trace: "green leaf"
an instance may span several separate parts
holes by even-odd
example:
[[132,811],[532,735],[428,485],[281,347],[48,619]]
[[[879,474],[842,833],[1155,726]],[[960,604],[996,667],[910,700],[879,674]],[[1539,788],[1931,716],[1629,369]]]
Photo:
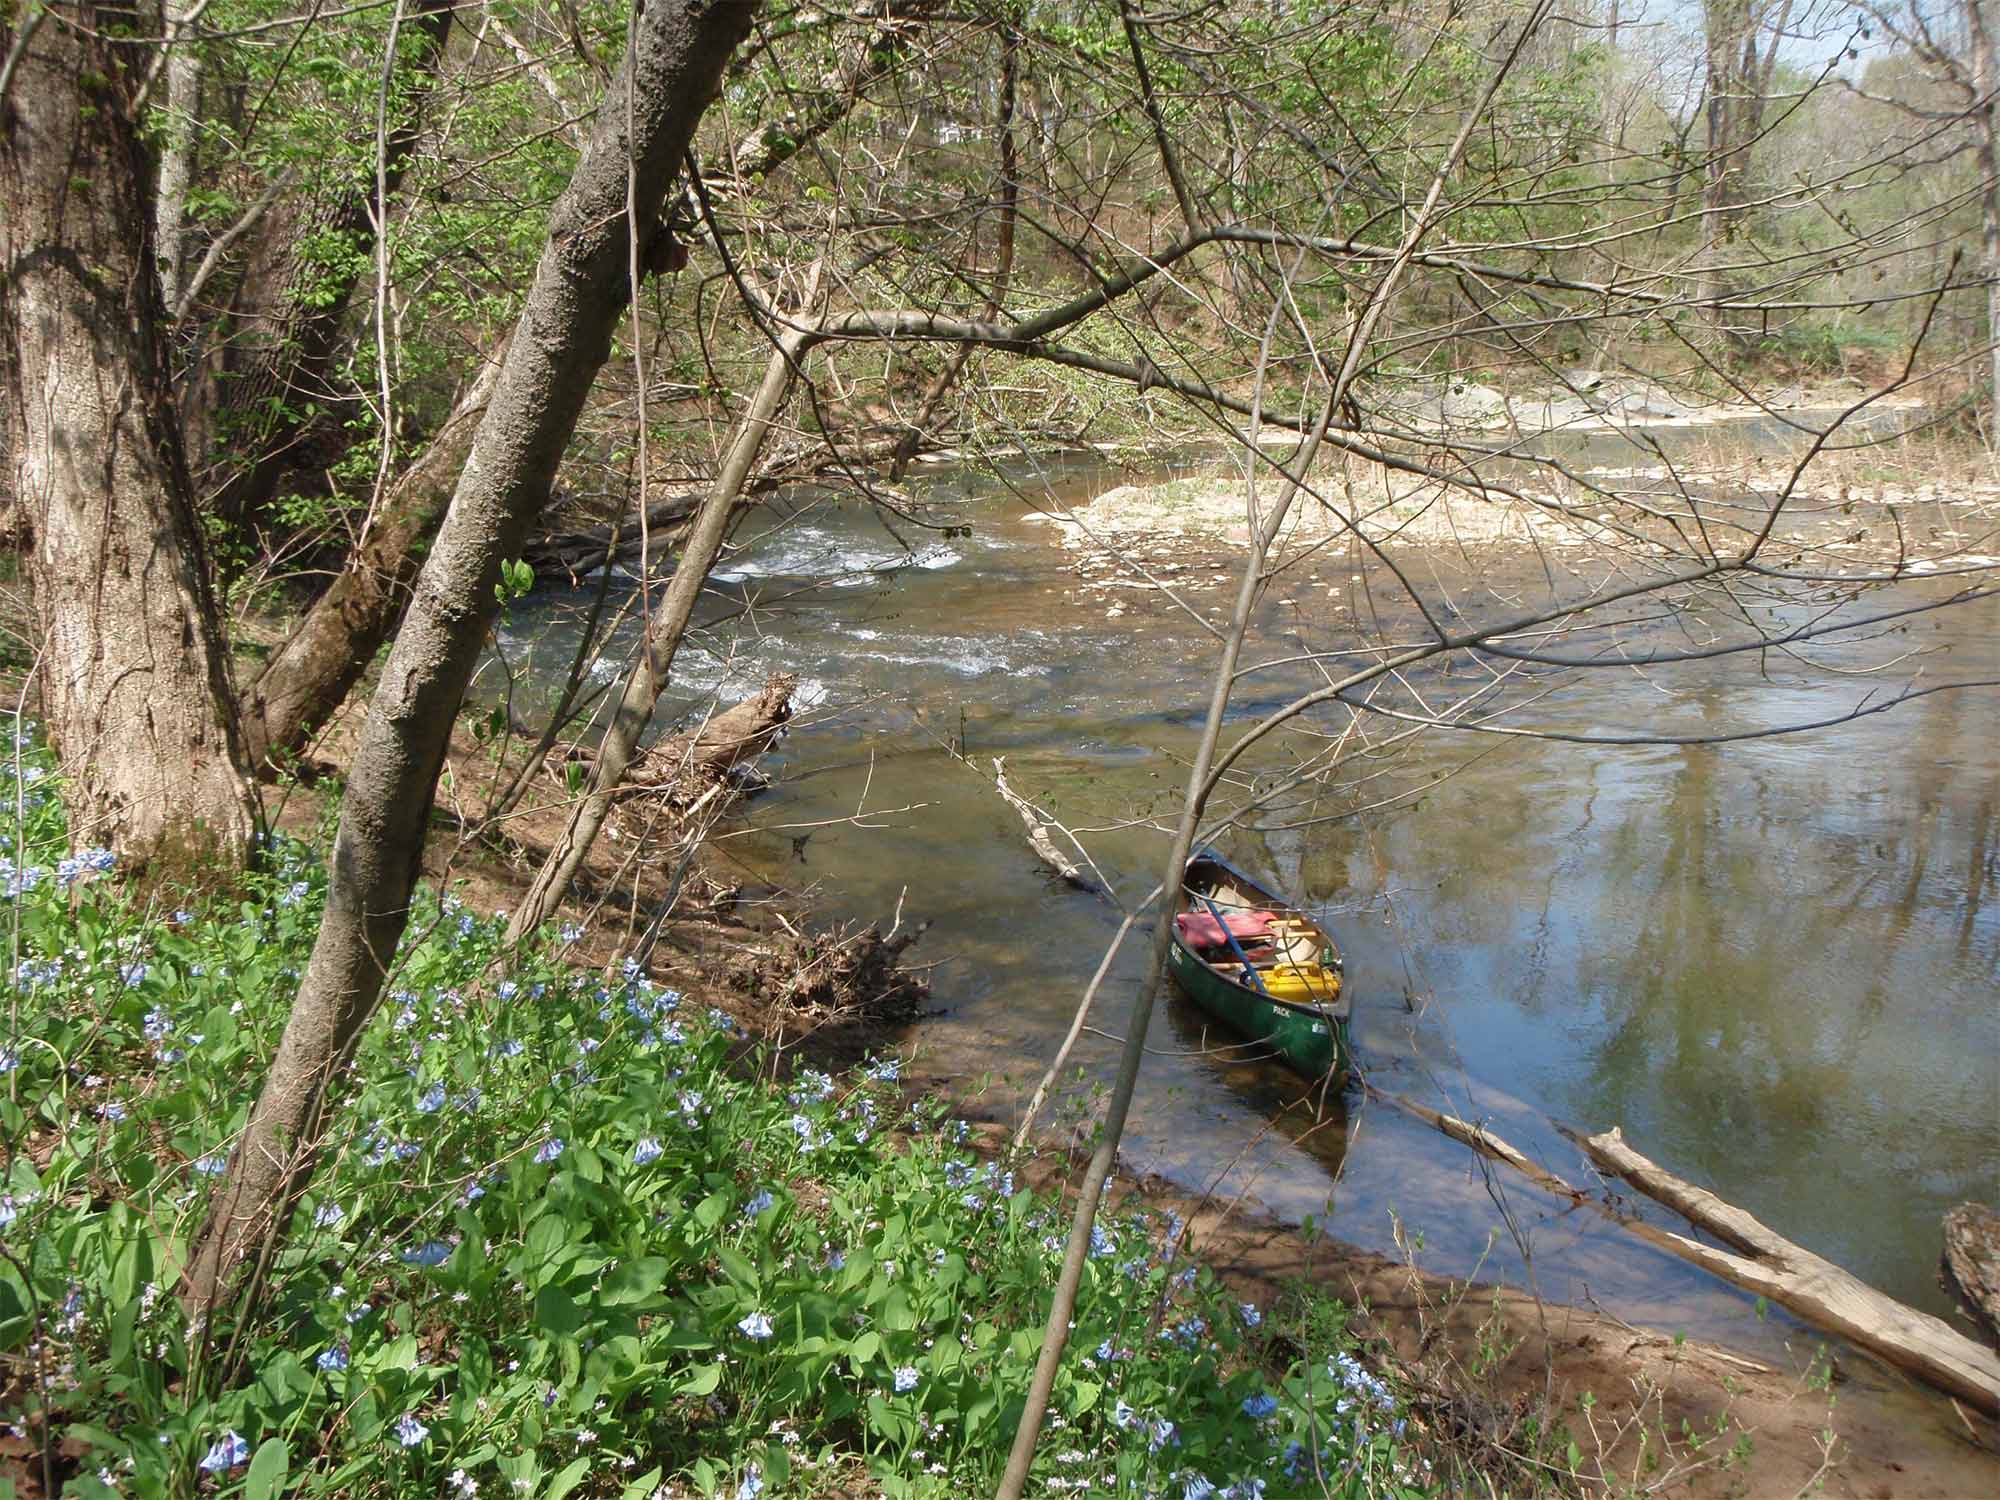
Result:
[[732,1200],[728,1194],[718,1192],[703,1200],[694,1210],[694,1218],[702,1229],[714,1229],[728,1215]]
[[730,1247],[722,1246],[717,1248],[716,1255],[719,1266],[730,1281],[755,1295],[759,1290],[759,1279],[754,1264],[740,1252]]
[[575,1302],[559,1286],[544,1286],[537,1294],[535,1300],[535,1314],[537,1322],[544,1330],[559,1337],[566,1337],[575,1333],[585,1323],[584,1315]]
[[562,1500],[584,1479],[589,1467],[589,1456],[579,1457],[554,1476],[543,1496],[543,1500]]
[[616,1306],[642,1301],[655,1295],[665,1283],[671,1265],[664,1257],[642,1257],[622,1264],[606,1278],[599,1300],[605,1306]]
[[252,1458],[242,1493],[244,1500],[271,1500],[283,1491],[288,1474],[289,1456],[286,1442],[281,1437],[272,1437],[262,1443]]
[[676,1388],[677,1394],[695,1397],[704,1397],[714,1392],[719,1386],[724,1369],[719,1362],[696,1367]]

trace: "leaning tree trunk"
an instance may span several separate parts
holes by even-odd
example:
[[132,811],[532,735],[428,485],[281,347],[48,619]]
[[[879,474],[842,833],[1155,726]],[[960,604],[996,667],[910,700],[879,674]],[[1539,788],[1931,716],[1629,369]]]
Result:
[[[322,929],[268,1076],[234,1152],[226,1181],[194,1250],[183,1291],[191,1315],[208,1315],[225,1296],[257,1290],[241,1273],[255,1248],[279,1231],[316,1158],[326,1085],[350,1053],[375,1006],[403,929],[450,730],[497,605],[494,592],[503,560],[518,554],[632,293],[629,265],[644,258],[660,228],[659,209],[731,53],[751,27],[755,0],[653,0],[632,22],[630,47],[571,182],[553,210],[542,256],[465,468],[386,665],[349,772]],[[628,193],[638,227],[636,257],[627,216]]]
[[[393,486],[372,529],[325,593],[310,606],[294,633],[242,695],[241,710],[249,765],[263,772],[298,754],[339,705],[396,626],[492,388],[492,369],[467,394],[425,452]],[[868,88],[889,74],[919,29],[915,17],[933,2],[888,13],[811,93],[801,86],[791,95],[792,112],[738,141],[729,158],[740,180],[768,178],[851,111]],[[233,505],[259,505],[282,469],[267,462],[260,476],[245,475],[227,500]],[[392,186],[409,152],[423,95],[414,91],[406,124],[389,141]],[[427,38],[420,62],[435,68],[442,37]],[[340,289],[340,306],[327,328],[339,328],[352,281]],[[428,0],[421,13],[427,18],[439,14],[441,0]],[[305,375],[287,375],[285,384],[297,384]]]
[[[663,600],[650,621],[612,717],[600,741],[587,794],[573,807],[569,820],[510,919],[505,941],[517,943],[553,915],[594,843],[670,678],[674,660],[700,593],[719,554],[739,498],[811,339],[807,332],[796,330],[783,335],[770,357],[758,392],[736,429],[723,466],[698,511]],[[809,298],[816,296],[822,263],[814,263]]]
[[[131,12],[82,1],[33,32],[0,110],[0,356],[14,491],[29,529],[46,724],[65,769],[64,793],[74,840],[108,845],[132,865],[183,876],[241,868],[250,846],[254,810],[238,749],[217,612],[203,559],[185,460],[164,376],[162,304],[152,251],[149,163],[135,124],[135,93],[146,54],[105,36],[131,23]],[[12,51],[17,32],[0,28],[0,55]]]
[[485,367],[418,461],[395,481],[377,518],[326,591],[310,605],[291,634],[239,699],[247,765],[263,775],[298,755],[343,702],[399,621],[428,544],[440,523],[501,369],[497,363]]

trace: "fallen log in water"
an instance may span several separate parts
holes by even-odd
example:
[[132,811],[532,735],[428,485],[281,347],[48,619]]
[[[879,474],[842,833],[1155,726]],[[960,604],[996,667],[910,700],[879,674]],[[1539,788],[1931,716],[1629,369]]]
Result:
[[656,557],[670,551],[682,538],[701,496],[700,491],[689,491],[653,501],[648,505],[643,528],[635,515],[618,522],[555,533],[527,542],[521,556],[540,576],[561,570],[574,577],[590,573],[612,562],[638,556],[644,544]]
[[1642,1240],[1785,1307],[1807,1321],[1842,1336],[1891,1365],[1970,1402],[1991,1415],[2000,1415],[2000,1357],[1933,1317],[1894,1301],[1827,1261],[1782,1238],[1751,1215],[1670,1174],[1625,1144],[1619,1128],[1583,1139],[1566,1130],[1598,1164],[1743,1253],[1719,1249],[1624,1214],[1595,1196],[1583,1193],[1488,1130],[1366,1084],[1367,1093],[1423,1120],[1484,1156],[1508,1164],[1547,1191],[1576,1205],[1590,1204]]
[[1986,1205],[1968,1202],[1949,1211],[1944,1218],[1944,1244],[1941,1279],[1948,1290],[1961,1300],[1969,1314],[2000,1343],[2000,1215]]
[[[792,716],[791,696],[798,684],[795,675],[775,673],[754,696],[709,718],[697,728],[666,737],[640,753],[628,767],[616,793],[620,800],[649,793],[683,805],[707,798],[733,768],[764,753]],[[588,776],[594,753],[582,746],[572,746],[550,753],[548,771],[559,782],[567,784],[573,767],[579,767]]]
[[997,791],[1017,812],[1025,825],[1029,844],[1038,857],[1066,882],[1093,894],[1106,894],[1102,882],[1061,851],[1050,834],[1050,828],[1060,829],[1060,825],[1044,818],[1035,807],[1017,794],[1007,785],[1004,769],[1004,758],[994,758],[993,763]]
[[1669,1173],[1627,1145],[1618,1127],[1581,1141],[1595,1162],[1744,1253],[1736,1254],[1669,1233],[1677,1255],[1788,1308],[1818,1326],[1838,1333],[1890,1364],[1970,1402],[1992,1415],[2000,1415],[2000,1357],[1936,1318],[1899,1303],[1816,1255],[1781,1237],[1750,1214]]

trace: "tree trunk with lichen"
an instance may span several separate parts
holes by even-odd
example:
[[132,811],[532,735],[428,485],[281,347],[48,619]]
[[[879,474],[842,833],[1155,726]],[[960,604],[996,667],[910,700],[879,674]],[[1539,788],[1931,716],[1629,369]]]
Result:
[[[111,847],[128,864],[171,877],[208,877],[242,868],[250,847],[255,815],[234,719],[222,638],[164,363],[162,302],[152,250],[150,166],[134,117],[145,52],[118,44],[112,33],[133,23],[132,13],[85,2],[32,32],[0,111],[0,358],[12,486],[27,530],[40,650],[38,678],[49,736],[64,765],[64,794],[73,839]],[[0,55],[12,50],[18,31],[0,27]]]

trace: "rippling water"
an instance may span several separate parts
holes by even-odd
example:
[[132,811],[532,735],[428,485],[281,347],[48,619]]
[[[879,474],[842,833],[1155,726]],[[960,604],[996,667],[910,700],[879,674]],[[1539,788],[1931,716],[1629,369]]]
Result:
[[[1264,829],[1223,839],[1238,858],[1325,915],[1346,949],[1359,1059],[1377,1085],[1475,1118],[1582,1185],[1590,1171],[1554,1126],[1622,1127],[1636,1147],[1901,1299],[1948,1313],[1934,1278],[1943,1210],[2000,1191],[1999,700],[1984,690],[1939,693],[1835,729],[1726,745],[1611,747],[1437,732],[1348,765],[1340,788],[1282,803]],[[925,1064],[1005,1118],[1044,1066],[1116,921],[1109,907],[1046,879],[986,778],[1002,754],[1013,786],[1059,811],[1121,893],[1136,898],[1157,879],[1200,718],[1212,646],[1191,621],[1141,591],[1088,589],[1051,529],[1003,487],[948,475],[935,489],[960,495],[970,535],[940,536],[825,503],[754,529],[718,571],[709,637],[677,669],[678,713],[741,693],[777,667],[801,674],[812,710],[776,756],[777,784],[723,846],[753,878],[814,887],[833,914],[926,917],[938,1015],[911,1036]],[[1399,1220],[1435,1270],[1530,1279],[1559,1299],[1591,1294],[1626,1317],[1754,1344],[1754,1319],[1742,1300],[1586,1214],[1560,1213],[1525,1184],[1488,1181],[1457,1145],[1353,1092],[1318,1117],[1283,1070],[1205,1055],[1202,1018],[1175,996],[1157,1015],[1125,1159],[1387,1251]],[[1930,680],[2000,675],[2000,611],[1991,600],[1902,623],[1896,636],[1647,672],[1611,668],[1511,689],[1528,721],[1580,733],[1744,731],[1812,720],[1862,700],[1873,679],[1838,676],[1917,649]],[[1327,556],[1286,581],[1260,619],[1253,659],[1352,642],[1364,599],[1391,637],[1403,630],[1376,574]],[[542,595],[513,622],[512,654],[566,663],[575,597]],[[1450,583],[1462,613],[1510,609],[1543,575],[1521,559]],[[1131,986],[1128,956],[1076,1058],[1087,1080],[1107,1080]],[[1297,664],[1250,678],[1236,711],[1239,722],[1314,679]],[[1016,476],[1072,497],[1119,481],[1086,462]],[[1326,743],[1295,736],[1260,754],[1253,769],[1273,775]],[[1225,608],[1228,589],[1203,567],[1186,571],[1201,608]],[[1412,690],[1444,694],[1464,685],[1434,672]]]

